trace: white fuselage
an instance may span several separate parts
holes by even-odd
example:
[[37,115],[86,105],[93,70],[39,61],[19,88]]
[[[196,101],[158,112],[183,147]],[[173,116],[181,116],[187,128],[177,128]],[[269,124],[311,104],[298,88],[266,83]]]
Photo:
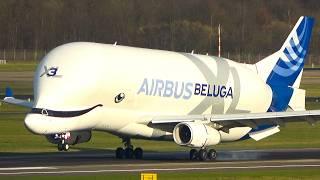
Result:
[[[202,114],[217,114],[250,112],[255,113],[267,111],[270,106],[272,98],[272,92],[269,86],[258,76],[256,71],[244,64],[237,63],[226,59],[209,56],[121,46],[117,46],[94,43],[70,43],[53,49],[40,63],[34,77],[34,108],[46,109],[57,111],[75,111],[89,108],[99,104],[103,105],[83,115],[69,118],[52,117],[41,114],[28,114],[25,121],[33,125],[31,129],[34,133],[45,134],[56,133],[84,129],[93,129],[106,131],[124,136],[147,138],[154,138],[163,133],[170,136],[171,132],[152,128],[149,124],[153,117],[158,116]],[[222,141],[237,140],[249,132],[251,128],[247,127],[232,128],[229,134],[221,132]],[[119,103],[115,103],[115,97],[122,92],[126,97]],[[51,67],[54,72],[48,72]]]

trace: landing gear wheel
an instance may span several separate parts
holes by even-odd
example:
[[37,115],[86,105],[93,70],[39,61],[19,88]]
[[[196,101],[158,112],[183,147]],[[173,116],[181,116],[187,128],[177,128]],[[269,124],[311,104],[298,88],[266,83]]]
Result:
[[143,149],[139,147],[134,149],[134,147],[132,146],[130,138],[126,137],[122,138],[122,140],[124,144],[125,149],[121,148],[122,147],[117,148],[116,153],[116,158],[119,159],[125,158],[127,159],[131,159],[133,158],[138,159],[142,159],[143,157]]
[[60,143],[57,144],[58,151],[62,151],[63,149],[63,145]]
[[207,155],[209,160],[216,160],[217,156],[217,154],[216,150],[212,149],[209,150]]
[[68,151],[70,147],[69,144],[63,144],[63,149],[64,151]]
[[196,149],[191,149],[190,152],[189,156],[190,160],[196,160],[197,158],[198,153]]
[[142,159],[143,157],[143,152],[142,148],[139,147],[135,149],[134,152],[133,152],[136,159]]
[[129,147],[125,148],[124,152],[125,151],[125,153],[124,153],[126,158],[128,159],[132,159],[134,154],[134,152],[132,148]]
[[59,151],[68,151],[70,147],[69,144],[66,144],[58,143],[57,147]]
[[203,161],[207,160],[207,153],[206,149],[202,149],[198,151],[200,152],[198,154],[199,160]]
[[124,156],[124,149],[120,147],[116,149],[115,154],[117,159],[122,159]]
[[70,137],[70,132],[66,132],[66,133],[55,134],[55,139],[59,140],[57,146],[58,151],[68,151],[70,147],[68,143],[67,142],[67,141]]

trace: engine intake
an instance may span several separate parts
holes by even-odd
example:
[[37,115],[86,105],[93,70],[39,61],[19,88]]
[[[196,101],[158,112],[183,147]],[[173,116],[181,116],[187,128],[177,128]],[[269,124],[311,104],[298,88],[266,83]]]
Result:
[[192,122],[187,122],[185,123],[180,123],[176,125],[173,131],[173,136],[174,140],[177,144],[182,146],[197,147],[202,147],[219,144],[221,140],[221,137],[219,131],[213,128],[202,123]]

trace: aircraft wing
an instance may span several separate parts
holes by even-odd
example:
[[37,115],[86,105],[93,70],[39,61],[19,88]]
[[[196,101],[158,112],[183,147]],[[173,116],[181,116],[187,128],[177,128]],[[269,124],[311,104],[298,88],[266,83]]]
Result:
[[1,101],[9,104],[11,104],[24,107],[28,108],[32,108],[33,107],[33,103],[32,101],[17,99],[13,97],[13,93],[11,89],[12,88],[6,88],[6,91],[5,98]]
[[309,124],[314,124],[318,120],[320,120],[320,110],[311,110],[307,111],[302,111],[280,112],[251,113],[231,114],[207,115],[197,115],[175,116],[164,116],[154,117],[151,122],[153,124],[167,124],[184,122],[201,121],[205,123],[215,123],[221,126],[221,130],[226,131],[231,128],[236,127],[247,127],[256,128],[261,125],[278,125],[282,126],[288,122],[300,122],[305,121],[311,123]]

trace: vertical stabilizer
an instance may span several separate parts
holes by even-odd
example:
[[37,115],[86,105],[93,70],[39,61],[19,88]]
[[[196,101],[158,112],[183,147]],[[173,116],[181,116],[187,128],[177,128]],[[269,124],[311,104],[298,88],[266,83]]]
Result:
[[272,111],[282,111],[286,110],[293,94],[305,94],[303,93],[293,93],[295,89],[299,88],[300,84],[306,57],[309,47],[309,43],[311,38],[311,34],[314,22],[313,18],[304,16],[301,16],[298,21],[282,46],[280,50],[258,62],[256,65],[257,71],[261,78],[265,80],[268,85],[272,88],[273,94],[273,98],[271,106],[269,110]]

